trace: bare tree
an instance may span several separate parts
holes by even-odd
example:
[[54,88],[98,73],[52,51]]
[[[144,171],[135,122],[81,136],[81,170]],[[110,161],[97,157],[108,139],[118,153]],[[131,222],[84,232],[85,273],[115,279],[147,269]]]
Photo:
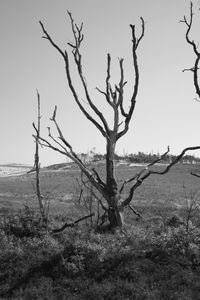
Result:
[[190,2],[190,12],[189,17],[184,16],[182,20],[180,20],[180,22],[185,24],[187,29],[185,34],[186,42],[192,47],[195,58],[194,66],[190,68],[184,69],[183,72],[187,71],[191,71],[193,74],[193,81],[195,89],[198,99],[199,101],[200,95],[200,90],[198,78],[198,74],[200,58],[200,51],[198,50],[199,46],[199,43],[194,41],[190,36],[192,28],[193,22],[193,18],[194,14],[193,9],[193,4],[194,3]]
[[[105,98],[105,102],[113,110],[113,127],[110,127],[104,115],[95,104],[90,95],[86,82],[83,71],[81,49],[80,49],[84,38],[83,31],[83,22],[79,27],[75,22],[70,12],[68,12],[71,24],[72,31],[74,39],[74,43],[67,43],[72,51],[72,55],[84,92],[86,101],[92,112],[91,114],[84,106],[80,99],[71,76],[71,70],[69,62],[69,56],[66,50],[63,51],[53,40],[45,28],[41,21],[40,24],[44,35],[43,38],[47,39],[50,43],[58,52],[64,60],[65,67],[68,84],[75,101],[83,114],[100,132],[105,139],[106,145],[106,179],[102,178],[95,168],[87,167],[74,151],[73,148],[63,135],[62,131],[56,119],[57,108],[56,106],[51,119],[57,129],[58,139],[53,136],[50,128],[48,128],[49,140],[39,136],[39,139],[41,144],[70,158],[77,164],[82,172],[103,198],[106,204],[108,217],[111,228],[119,227],[123,227],[123,216],[124,208],[129,207],[137,216],[141,215],[130,205],[135,191],[150,175],[157,174],[163,175],[169,171],[171,167],[181,159],[187,150],[191,150],[200,149],[200,147],[191,147],[184,149],[180,155],[170,164],[162,170],[153,170],[151,167],[157,162],[165,157],[168,153],[169,149],[158,160],[153,163],[149,164],[147,168],[143,169],[131,178],[124,181],[120,187],[116,180],[114,166],[114,158],[116,142],[128,132],[131,119],[135,108],[139,85],[139,72],[137,52],[145,32],[145,22],[141,17],[141,33],[138,38],[136,32],[135,25],[130,24],[132,44],[132,51],[133,67],[135,76],[132,83],[133,87],[132,95],[129,101],[129,108],[127,111],[124,106],[124,90],[127,83],[124,78],[124,68],[123,64],[124,60],[120,57],[119,62],[120,78],[119,83],[112,86],[110,82],[111,76],[111,55],[107,53],[107,69],[105,81],[105,91],[97,87],[97,91]],[[128,194],[124,192],[124,187],[129,184]]]

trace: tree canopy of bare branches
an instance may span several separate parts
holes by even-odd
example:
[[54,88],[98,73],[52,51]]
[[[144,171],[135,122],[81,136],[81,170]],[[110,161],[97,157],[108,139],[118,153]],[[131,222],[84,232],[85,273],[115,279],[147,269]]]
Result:
[[[83,29],[83,22],[79,27],[75,22],[70,12],[68,12],[74,41],[73,43],[68,43],[78,75],[84,91],[85,100],[93,113],[90,113],[83,105],[77,90],[71,76],[71,71],[68,51],[60,48],[52,38],[41,21],[40,23],[43,33],[43,38],[47,40],[56,51],[60,54],[64,61],[68,85],[74,99],[80,110],[85,116],[100,132],[105,139],[106,149],[106,162],[105,166],[106,172],[106,178],[102,178],[95,168],[88,167],[79,157],[74,151],[72,146],[64,136],[56,118],[57,112],[57,107],[55,107],[51,120],[57,130],[58,138],[53,136],[50,127],[48,129],[49,140],[40,136],[39,140],[41,144],[68,157],[77,164],[82,172],[93,186],[100,194],[103,198],[107,207],[108,217],[111,227],[121,227],[123,223],[122,215],[125,207],[130,207],[137,216],[141,216],[130,204],[133,198],[135,190],[150,176],[155,174],[162,175],[166,174],[171,168],[175,164],[183,157],[186,151],[200,149],[200,147],[189,147],[183,150],[181,154],[171,163],[162,170],[152,169],[154,165],[168,154],[170,148],[156,161],[150,164],[135,175],[124,181],[120,187],[116,180],[114,165],[114,156],[117,141],[128,132],[131,120],[136,106],[136,102],[139,86],[139,79],[138,50],[145,33],[145,22],[141,16],[141,32],[137,37],[135,25],[130,24],[132,46],[131,50],[134,75],[131,85],[133,89],[131,97],[125,101],[129,101],[129,107],[126,111],[124,104],[124,92],[127,82],[124,75],[124,59],[120,57],[119,62],[120,78],[118,83],[114,85],[111,84],[111,55],[107,53],[107,64],[105,80],[105,89],[95,88],[105,99],[105,105],[107,105],[113,110],[113,125],[111,128],[102,111],[98,109],[91,96],[85,79],[82,61],[81,46],[84,40]],[[187,39],[198,55],[197,47],[188,37],[192,21],[189,22],[184,18],[186,25],[188,26]],[[129,188],[128,193],[124,193],[124,187],[129,183]],[[195,66],[199,61],[199,56]]]

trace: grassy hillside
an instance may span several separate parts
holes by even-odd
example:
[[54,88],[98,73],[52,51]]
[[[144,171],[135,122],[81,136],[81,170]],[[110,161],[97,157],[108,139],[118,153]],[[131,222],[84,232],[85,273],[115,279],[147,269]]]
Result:
[[[164,208],[177,210],[180,206],[185,205],[185,193],[190,194],[198,190],[200,185],[198,179],[190,175],[191,171],[197,171],[200,167],[197,165],[183,165],[181,164],[176,166],[167,174],[163,176],[156,175],[148,178],[140,188],[136,192],[132,203],[135,205],[147,214],[151,214],[151,211],[156,207],[160,210],[160,214]],[[62,164],[62,166],[59,165],[49,168],[42,169],[41,174],[41,187],[42,193],[49,201],[50,209],[54,214],[56,210],[68,214],[68,206],[73,199],[78,197],[79,193],[79,188],[76,180],[80,178],[80,171],[74,164],[67,166]],[[0,178],[0,212],[16,210],[23,207],[23,204],[29,204],[33,206],[37,206],[34,187],[35,178],[33,173],[21,176],[3,177]],[[121,164],[116,167],[116,174],[117,180],[120,184],[127,178],[129,178],[141,169],[140,167],[131,167],[128,165]],[[101,162],[94,165],[103,178],[104,174],[104,166]]]

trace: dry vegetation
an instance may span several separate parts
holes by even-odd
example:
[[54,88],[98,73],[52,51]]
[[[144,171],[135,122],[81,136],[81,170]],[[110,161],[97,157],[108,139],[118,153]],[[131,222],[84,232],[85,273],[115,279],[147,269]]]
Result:
[[[143,188],[139,188],[132,203],[137,210],[143,215],[139,220],[130,210],[126,210],[126,227],[123,233],[107,234],[96,233],[90,219],[85,220],[73,228],[66,228],[63,232],[55,234],[52,229],[59,227],[65,222],[70,222],[78,218],[87,211],[83,203],[79,206],[79,198],[80,190],[77,184],[77,178],[80,178],[80,171],[73,165],[69,168],[60,170],[44,169],[41,173],[41,190],[49,205],[49,223],[44,223],[37,212],[38,205],[33,187],[34,174],[3,178],[0,179],[1,200],[0,251],[0,294],[3,299],[199,299],[200,293],[200,259],[199,255],[200,239],[200,231],[198,227],[199,217],[199,179],[191,176],[189,172],[198,170],[198,165],[184,165],[178,164],[165,176],[153,176],[144,183]],[[122,180],[138,171],[139,167],[130,167],[126,165],[119,165],[116,169],[116,177]],[[102,175],[103,165],[99,163],[98,170]]]

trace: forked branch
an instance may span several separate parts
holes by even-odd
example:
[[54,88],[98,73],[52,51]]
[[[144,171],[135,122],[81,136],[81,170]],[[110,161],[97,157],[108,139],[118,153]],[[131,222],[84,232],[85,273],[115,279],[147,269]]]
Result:
[[[135,76],[133,92],[132,96],[130,100],[130,106],[128,112],[125,111],[124,106],[124,88],[127,82],[124,79],[124,75],[123,58],[119,59],[120,76],[120,80],[118,85],[116,84],[113,89],[110,82],[111,74],[111,57],[109,53],[107,55],[107,68],[106,83],[106,87],[105,91],[98,88],[97,89],[100,93],[104,95],[106,99],[108,104],[113,108],[114,112],[114,131],[116,134],[116,141],[126,134],[129,128],[129,124],[132,117],[136,102],[136,98],[138,93],[139,81],[139,70],[137,58],[137,49],[141,41],[144,36],[145,30],[145,23],[143,18],[141,18],[142,28],[141,35],[137,37],[135,29],[135,25],[130,25],[131,29],[132,41],[132,49],[133,65]],[[124,127],[119,133],[118,131],[119,127],[122,123],[122,121],[119,125],[119,113],[124,119]]]
[[[60,142],[55,138],[53,136],[49,127],[48,126],[49,138],[53,141],[51,142],[37,134],[33,136],[39,144],[40,143],[43,146],[47,147],[59,153],[68,157],[78,165],[81,170],[94,186],[101,194],[101,195],[105,196],[105,184],[98,173],[95,169],[91,170],[89,170],[83,162],[78,156],[69,142],[65,139],[61,129],[60,128],[57,122],[56,117],[57,111],[57,107],[55,107],[52,118],[50,119],[54,124],[57,130],[58,134],[58,139],[62,142]],[[37,130],[36,126],[34,125],[36,129]],[[38,95],[39,97],[39,92]]]
[[145,171],[149,169],[149,168],[165,158],[169,152],[170,150],[169,146],[168,145],[167,151],[163,154],[157,159],[149,164],[139,172],[129,179],[125,180],[122,185],[120,189],[120,195],[123,192],[125,185],[131,182],[136,180],[137,181],[142,174],[142,173],[147,172]]
[[106,120],[103,115],[94,104],[90,97],[88,89],[85,78],[83,74],[82,61],[82,56],[80,52],[80,47],[83,40],[84,36],[82,33],[83,26],[83,22],[80,27],[75,23],[70,12],[68,12],[71,21],[71,25],[74,38],[74,44],[68,43],[68,45],[72,47],[72,53],[74,57],[74,61],[77,67],[77,70],[82,84],[84,89],[86,98],[88,103],[95,114],[99,117],[102,122],[104,126],[105,132],[107,133],[109,132],[109,128]]
[[[129,125],[135,106],[137,93],[138,93],[139,77],[139,71],[137,59],[137,55],[136,51],[141,41],[144,36],[145,28],[145,24],[143,18],[141,18],[142,28],[141,34],[137,37],[135,30],[135,25],[130,25],[131,29],[132,39],[132,52],[134,72],[135,72],[134,89],[133,94],[131,98],[131,104],[128,111],[126,113],[123,105],[123,101],[124,87],[126,83],[124,80],[123,59],[119,59],[120,73],[120,80],[119,84],[112,88],[110,83],[110,79],[111,57],[109,53],[107,56],[107,65],[106,88],[105,92],[98,88],[96,89],[104,95],[106,99],[108,104],[113,108],[114,112],[114,126],[113,130],[116,136],[116,141],[121,137],[128,131]],[[73,84],[72,81],[70,72],[69,59],[67,51],[64,51],[56,44],[48,33],[41,21],[40,22],[44,35],[43,38],[47,39],[51,44],[61,55],[64,59],[67,78],[70,89],[73,95],[76,102],[81,110],[88,120],[90,120],[107,140],[109,140],[111,135],[112,130],[109,127],[108,123],[103,114],[97,107],[91,99],[84,75],[83,76],[82,57],[80,50],[84,37],[82,32],[83,28],[83,23],[79,26],[75,23],[71,13],[68,12],[71,24],[72,31],[74,40],[74,43],[67,43],[72,48],[72,52],[79,77],[82,84],[87,102],[92,110],[99,119],[100,123],[85,109],[81,102]],[[121,114],[125,118],[124,127],[118,134],[119,127],[123,122],[119,123],[119,109]]]

